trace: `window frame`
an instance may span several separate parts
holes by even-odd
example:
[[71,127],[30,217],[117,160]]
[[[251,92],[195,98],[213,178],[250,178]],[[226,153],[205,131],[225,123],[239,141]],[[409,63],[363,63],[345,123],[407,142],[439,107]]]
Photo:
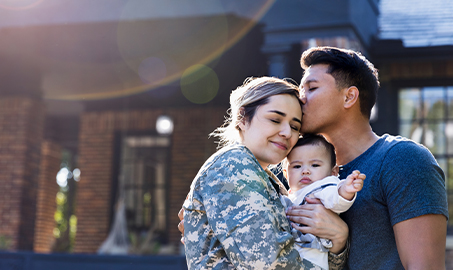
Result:
[[[123,140],[128,137],[143,137],[147,136],[158,137],[165,137],[169,139],[169,145],[162,148],[168,148],[168,154],[166,158],[166,164],[164,184],[165,196],[165,205],[167,206],[165,210],[165,223],[168,227],[170,218],[169,217],[169,202],[170,193],[169,184],[171,177],[171,166],[172,158],[171,154],[172,144],[172,135],[164,135],[160,134],[155,130],[143,130],[139,131],[116,131],[114,137],[113,165],[112,172],[111,193],[112,195],[110,201],[109,232],[110,231],[115,215],[115,208],[119,196],[118,191],[119,191],[121,163],[122,147]],[[159,238],[162,244],[167,244],[170,236],[167,228]]]
[[[424,125],[434,124],[439,125],[443,125],[442,138],[445,149],[439,153],[434,152],[430,150],[433,155],[440,165],[445,164],[445,167],[441,166],[445,174],[445,180],[449,209],[453,209],[453,153],[448,153],[449,140],[446,133],[446,127],[448,122],[453,123],[453,113],[449,117],[449,105],[453,103],[449,103],[449,99],[448,91],[453,89],[453,80],[423,80],[423,83],[420,82],[416,83],[398,82],[393,85],[396,91],[397,117],[398,134],[410,138],[407,134],[401,134],[401,129],[404,124],[416,123],[423,128],[422,136],[418,142],[426,146],[428,149],[431,148],[425,145],[425,129]],[[421,112],[419,118],[405,119],[401,119],[400,114],[400,97],[401,91],[406,89],[418,89],[419,93],[418,107],[419,105]],[[443,116],[436,119],[430,119],[426,117],[425,106],[425,96],[423,91],[430,91],[429,88],[439,88],[443,90],[442,99],[444,101]],[[450,218],[447,231],[447,243],[450,242],[453,248],[453,220]],[[449,166],[449,162],[451,162],[452,166]],[[453,101],[453,96],[451,96],[451,100]],[[453,110],[453,105],[451,109]],[[453,145],[453,140],[451,142]]]

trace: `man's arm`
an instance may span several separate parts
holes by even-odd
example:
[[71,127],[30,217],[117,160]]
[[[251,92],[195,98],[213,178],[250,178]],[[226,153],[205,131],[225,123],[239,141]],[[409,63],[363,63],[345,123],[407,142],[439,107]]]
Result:
[[446,225],[447,227],[448,207],[445,186],[445,175],[430,152],[425,148],[410,141],[401,141],[392,147],[388,152],[381,168],[386,168],[382,170],[381,184],[385,200],[387,204],[398,253],[402,264],[407,269],[445,269]]
[[445,269],[445,257],[446,235],[446,230],[447,224],[445,216],[438,214],[429,214],[406,220],[398,223],[393,226],[398,252],[402,263],[405,269]]

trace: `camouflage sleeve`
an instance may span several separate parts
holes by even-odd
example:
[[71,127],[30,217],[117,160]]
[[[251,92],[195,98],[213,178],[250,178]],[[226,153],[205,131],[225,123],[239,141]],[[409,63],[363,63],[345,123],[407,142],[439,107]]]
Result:
[[207,175],[209,181],[203,190],[203,200],[205,204],[207,217],[216,237],[221,243],[231,263],[238,269],[305,269],[298,253],[294,248],[292,236],[289,231],[284,230],[279,215],[284,219],[284,213],[276,213],[283,209],[275,208],[276,204],[271,200],[263,179],[256,171],[255,167],[243,166],[246,160],[242,160],[238,166],[228,166],[221,171],[211,170],[212,175]]
[[342,252],[338,254],[334,254],[330,252],[328,253],[328,257],[329,269],[332,270],[340,270],[344,268],[346,264],[346,260],[348,256],[349,252],[349,240],[348,240],[345,248]]

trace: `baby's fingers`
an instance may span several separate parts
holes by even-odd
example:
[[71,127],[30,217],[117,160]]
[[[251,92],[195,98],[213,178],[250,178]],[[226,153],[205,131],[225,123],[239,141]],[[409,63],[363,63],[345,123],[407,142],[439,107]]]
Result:
[[358,191],[360,191],[362,189],[363,185],[363,180],[359,179],[357,179],[353,181],[353,187]]

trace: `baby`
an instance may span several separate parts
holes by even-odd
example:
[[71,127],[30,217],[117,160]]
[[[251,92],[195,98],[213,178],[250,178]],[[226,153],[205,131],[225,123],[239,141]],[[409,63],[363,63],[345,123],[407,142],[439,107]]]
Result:
[[[340,181],[338,177],[339,168],[336,164],[336,156],[334,147],[322,135],[309,134],[305,134],[296,144],[283,163],[283,173],[289,183],[290,188],[288,197],[284,196],[281,197],[282,204],[287,208],[292,205],[297,205],[304,204],[306,196],[319,199],[326,208],[330,209],[338,214],[347,211],[352,205],[356,197],[356,193],[362,189],[365,175],[356,170],[344,180]],[[296,242],[296,246],[302,258],[308,260],[324,269],[328,269],[328,250],[332,245],[330,240],[322,239],[310,234],[304,234],[294,229],[293,228],[292,232]]]

